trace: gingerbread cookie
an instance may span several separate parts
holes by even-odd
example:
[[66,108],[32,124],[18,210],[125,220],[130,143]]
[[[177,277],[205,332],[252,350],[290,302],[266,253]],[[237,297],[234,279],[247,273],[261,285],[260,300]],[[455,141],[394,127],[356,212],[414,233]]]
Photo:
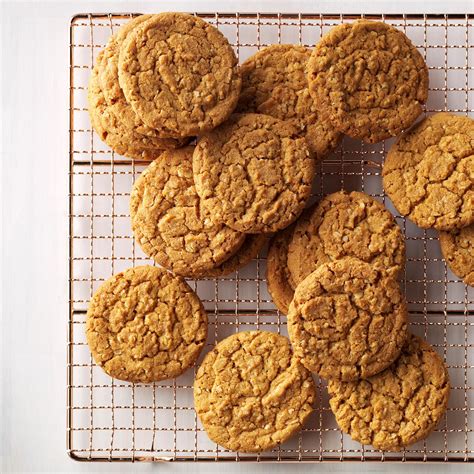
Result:
[[252,452],[266,451],[283,442],[300,429],[313,410],[313,404],[316,396],[314,383],[310,374],[292,354],[288,339],[278,334],[261,331],[250,331],[237,333],[221,341],[205,358],[197,373],[194,385],[194,399],[196,411],[208,435],[213,441],[233,451]]
[[396,280],[367,263],[351,257],[347,257],[320,266],[297,286],[288,314],[288,331],[295,354],[308,369],[324,378],[336,378],[346,381],[369,377],[383,370],[397,358],[405,342],[407,330],[407,309],[404,297]]
[[368,379],[354,382],[342,382],[338,380],[331,380],[328,385],[331,407],[339,427],[353,439],[363,444],[373,445],[377,450],[398,451],[427,437],[434,429],[445,413],[448,402],[450,387],[448,373],[443,361],[431,346],[418,337],[411,335],[406,342],[401,355],[394,364],[382,372]]
[[269,245],[267,257],[267,264],[266,275],[268,290],[275,304],[281,313],[286,315],[294,294],[293,282],[287,265],[288,247],[290,241],[295,227],[293,223],[293,225],[281,231],[273,237]]
[[185,144],[189,140],[181,139],[163,138],[158,131],[145,125],[127,102],[120,87],[118,80],[118,60],[120,47],[127,36],[135,27],[152,17],[152,15],[142,15],[132,20],[123,26],[116,34],[112,36],[104,50],[97,60],[98,80],[107,104],[112,109],[119,122],[123,124],[122,128],[133,132],[133,136],[130,131],[125,139],[130,142],[130,138],[137,137],[157,148],[162,150],[166,149],[177,148]]
[[392,214],[380,203],[366,193],[340,191],[327,196],[321,200],[319,204],[299,219],[288,248],[288,265],[294,284],[298,284],[320,265],[347,256],[352,256],[369,263],[377,269],[397,277],[404,266],[405,256],[405,242],[404,237]]
[[309,148],[312,153],[321,158],[338,145],[341,136],[322,115],[317,103],[310,97],[305,68],[311,53],[309,49],[301,46],[288,44],[284,45],[276,44],[265,48],[249,58],[241,65],[242,81],[242,89],[237,108],[237,112],[255,112],[269,115],[282,120],[290,120],[302,133],[305,137]]
[[428,96],[428,70],[422,56],[403,32],[385,23],[363,20],[342,24],[331,29],[317,44],[308,63],[308,80],[310,93],[322,112],[338,130],[354,138],[358,138],[370,143],[374,143],[396,135],[411,125],[421,113]]
[[136,26],[128,35],[120,48],[118,71],[120,85],[127,100],[137,114],[148,126],[156,129],[164,136],[185,137],[203,133],[212,129],[227,119],[236,106],[241,86],[241,80],[236,57],[228,41],[216,28],[199,18],[183,13],[161,13]]
[[216,223],[221,222],[238,231],[249,233],[270,233],[286,227],[298,217],[311,193],[311,186],[315,171],[315,161],[310,155],[304,138],[299,136],[294,126],[266,115],[256,114],[236,114],[224,124],[201,137],[194,152],[193,165],[194,178],[197,192]]
[[186,147],[178,150],[170,150],[165,152],[147,168],[135,182],[131,193],[130,208],[133,232],[143,251],[161,265],[183,276],[192,276],[214,269],[232,256],[244,242],[245,235],[222,224],[213,224],[209,212],[203,207],[194,187],[192,169],[193,147]]
[[467,227],[449,232],[439,232],[439,239],[443,256],[451,270],[468,285],[474,286],[474,224]]
[[[97,67],[95,67],[92,72],[89,84],[88,93],[89,114],[92,127],[98,135],[112,150],[121,155],[141,160],[152,160],[158,157],[161,153],[163,149],[172,148],[176,148],[182,143],[174,139],[158,139],[146,136],[137,132],[132,128],[127,128],[121,119],[121,113],[119,109],[116,105],[109,105],[105,100],[103,92],[100,86]],[[98,55],[97,64],[102,61],[103,51]]]
[[433,227],[438,230],[451,230],[468,226],[474,222],[474,120],[448,113],[439,113],[425,119],[400,137],[388,153],[383,169],[383,182],[385,190],[400,214],[409,217],[414,223],[423,228]]
[[90,301],[87,313],[86,332],[87,340],[95,362],[110,376],[125,381],[146,383],[176,377],[194,364],[206,340],[207,334],[207,318],[206,313],[199,299],[182,278],[173,275],[163,269],[149,266],[144,266],[129,269],[114,276],[101,285]]

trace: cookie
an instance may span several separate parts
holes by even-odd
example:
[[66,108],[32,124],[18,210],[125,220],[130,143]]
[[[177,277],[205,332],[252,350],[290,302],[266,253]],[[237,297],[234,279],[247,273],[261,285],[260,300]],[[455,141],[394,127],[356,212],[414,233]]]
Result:
[[422,56],[403,32],[389,25],[379,22],[361,20],[353,23],[342,24],[331,29],[315,47],[308,62],[308,74],[309,92],[320,109],[336,129],[352,137],[357,138],[369,143],[374,143],[396,135],[411,125],[422,112],[422,106],[428,99],[428,70]]
[[310,152],[321,158],[338,145],[341,136],[320,113],[317,102],[312,99],[309,92],[305,69],[311,53],[310,49],[301,46],[288,44],[284,45],[276,44],[265,48],[249,58],[241,65],[242,83],[242,89],[237,108],[238,112],[254,112],[269,115],[281,120],[290,120],[305,136]]
[[288,246],[292,236],[295,224],[281,231],[274,236],[270,242],[267,256],[266,277],[268,290],[275,304],[280,312],[286,315],[294,294],[294,290],[290,273],[287,264]]
[[352,257],[345,258],[321,265],[298,285],[288,311],[288,332],[295,354],[307,369],[327,379],[335,378],[347,381],[370,377],[385,369],[398,357],[406,339],[407,329],[407,307],[404,297],[396,280],[366,263]]
[[295,285],[299,284],[303,279],[320,265],[347,256],[352,256],[369,263],[377,270],[383,270],[396,278],[403,268],[405,259],[405,242],[404,237],[392,214],[380,203],[366,193],[341,191],[329,195],[322,199],[318,205],[299,219],[288,248],[288,267]]
[[201,278],[206,277],[213,278],[222,277],[233,273],[242,268],[255,259],[268,241],[269,238],[267,234],[247,234],[243,243],[236,253],[216,267],[193,275],[194,278]]
[[123,124],[123,128],[133,132],[133,134],[129,132],[125,139],[129,141],[136,136],[150,143],[152,146],[162,150],[167,149],[176,148],[185,144],[189,140],[181,139],[163,138],[158,131],[145,125],[126,100],[118,81],[118,64],[119,50],[123,42],[131,31],[140,24],[152,17],[152,15],[142,15],[132,20],[123,26],[116,34],[111,37],[104,50],[97,60],[97,66],[99,83],[108,106],[113,109],[118,120]]
[[209,437],[218,444],[233,451],[256,452],[268,450],[283,442],[299,430],[312,412],[316,396],[314,383],[311,375],[292,354],[288,339],[278,334],[262,331],[238,332],[221,341],[205,358],[197,373],[194,385],[194,397],[195,409]]
[[181,146],[183,142],[173,139],[159,139],[147,136],[137,132],[132,128],[127,128],[122,119],[122,113],[118,104],[109,105],[106,101],[99,81],[97,65],[101,63],[103,59],[103,51],[98,56],[96,65],[92,72],[89,84],[88,93],[88,109],[92,127],[98,135],[112,150],[121,155],[140,160],[152,160],[157,158],[161,153],[163,149],[175,148]]
[[132,228],[136,239],[143,251],[157,263],[183,276],[192,276],[215,268],[231,257],[243,244],[245,237],[244,233],[237,232],[222,224],[213,223],[207,210],[201,206],[201,201],[196,192],[193,181],[192,165],[193,147],[186,147],[178,150],[169,150],[163,153],[160,158],[151,163],[136,181],[131,192],[130,209]]
[[418,337],[410,335],[399,358],[394,364],[382,372],[368,379],[355,382],[342,382],[338,380],[331,380],[328,385],[331,409],[335,415],[339,427],[353,439],[363,444],[371,445],[378,450],[398,451],[427,437],[434,429],[445,413],[448,402],[450,388],[448,372],[441,358],[430,345]]
[[474,224],[467,227],[449,232],[439,232],[439,239],[443,256],[451,270],[468,285],[474,286]]
[[438,113],[422,121],[399,138],[389,151],[383,167],[383,183],[386,192],[401,215],[406,216],[422,228],[433,228],[446,231],[464,227],[474,223],[474,120],[448,113]]
[[221,222],[238,231],[249,233],[270,233],[286,227],[298,217],[311,193],[311,186],[315,171],[315,160],[310,156],[304,137],[299,136],[294,126],[266,115],[256,114],[235,114],[225,123],[211,132],[203,135],[196,146],[193,159],[193,169],[196,189],[215,222]]
[[150,127],[157,129],[163,136],[184,137],[200,134],[212,129],[227,119],[237,104],[241,86],[241,79],[236,57],[226,38],[214,27],[199,18],[183,13],[161,13],[136,26],[127,36],[120,48],[118,68],[119,82],[126,99],[140,118]]
[[173,275],[163,269],[149,266],[143,266],[128,269],[114,276],[101,285],[92,298],[87,311],[86,334],[90,350],[95,361],[109,376],[125,381],[146,383],[176,377],[194,364],[206,340],[207,334],[207,316],[202,304],[197,296],[182,278]]

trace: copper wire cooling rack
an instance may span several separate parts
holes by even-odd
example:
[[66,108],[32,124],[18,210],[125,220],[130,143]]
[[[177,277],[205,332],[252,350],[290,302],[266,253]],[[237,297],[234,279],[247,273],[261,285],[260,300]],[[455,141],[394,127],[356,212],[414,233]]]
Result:
[[[474,288],[466,287],[448,268],[441,257],[436,231],[422,230],[398,215],[383,191],[380,173],[385,153],[391,142],[369,145],[346,138],[338,149],[320,164],[314,190],[314,200],[340,189],[365,191],[384,203],[394,214],[407,239],[407,259],[402,284],[407,296],[412,331],[426,338],[446,361],[453,384],[447,414],[429,438],[400,453],[386,453],[358,444],[339,431],[329,408],[324,382],[316,378],[318,399],[315,412],[299,435],[270,452],[254,455],[230,452],[210,442],[197,418],[193,407],[192,386],[195,368],[177,379],[147,385],[126,383],[109,378],[92,360],[85,338],[85,316],[89,298],[104,279],[130,266],[151,263],[135,243],[130,229],[128,205],[130,189],[145,163],[116,155],[92,133],[87,111],[87,85],[94,59],[113,33],[134,14],[79,14],[72,19],[70,29],[70,295],[68,365],[67,450],[73,459],[95,461],[341,461],[473,461],[474,447]],[[406,33],[423,54],[430,69],[430,91],[426,114],[445,110],[472,116],[474,107],[474,17],[470,15],[400,15],[367,15],[392,24]],[[207,279],[189,282],[203,300],[209,316],[209,336],[204,354],[218,341],[239,330],[262,329],[287,334],[285,317],[276,310],[268,293],[265,278],[266,257],[264,253],[244,269],[223,279]],[[241,62],[264,46],[275,43],[297,43],[312,47],[332,26],[360,18],[353,15],[251,14],[211,14],[197,14],[227,35]]]

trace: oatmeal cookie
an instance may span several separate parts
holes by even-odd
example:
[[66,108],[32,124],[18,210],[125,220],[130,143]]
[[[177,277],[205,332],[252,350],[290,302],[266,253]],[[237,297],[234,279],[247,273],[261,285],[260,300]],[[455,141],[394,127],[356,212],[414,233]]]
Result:
[[[88,109],[92,127],[98,135],[112,150],[121,155],[140,160],[152,160],[158,157],[165,148],[176,148],[182,144],[174,139],[154,139],[126,127],[121,119],[121,113],[115,105],[108,105],[103,94],[98,77],[98,69],[95,67],[92,72],[89,84],[88,93]],[[103,51],[98,56],[98,64],[102,59]]]
[[380,203],[366,193],[341,191],[329,195],[322,199],[318,205],[299,219],[288,248],[288,267],[295,285],[299,284],[305,277],[320,265],[347,256],[352,256],[369,263],[376,269],[385,271],[396,278],[403,268],[405,259],[405,239],[392,214]]
[[120,48],[118,68],[119,82],[126,99],[140,118],[150,127],[157,129],[164,136],[185,137],[203,133],[212,129],[227,119],[237,104],[241,86],[241,79],[236,57],[226,38],[216,28],[199,18],[183,13],[161,13],[136,26],[128,35]]
[[158,131],[145,125],[126,100],[118,81],[118,60],[120,47],[127,36],[132,30],[140,24],[149,19],[153,15],[142,15],[132,20],[123,26],[116,34],[111,37],[102,54],[99,55],[96,65],[98,73],[99,84],[108,107],[113,110],[118,121],[121,122],[123,131],[129,131],[123,139],[130,142],[132,138],[137,138],[159,149],[168,149],[177,148],[183,145],[189,140],[184,138],[180,139],[167,138],[163,138]]
[[183,276],[192,276],[215,268],[231,257],[244,242],[245,234],[237,232],[222,224],[213,223],[207,210],[201,206],[201,201],[196,192],[193,181],[192,164],[193,147],[186,147],[178,150],[169,150],[163,153],[160,158],[151,163],[134,184],[131,195],[130,206],[132,229],[137,240],[144,252],[155,260],[155,262]]
[[450,387],[448,372],[441,358],[430,345],[418,337],[411,335],[407,340],[401,355],[394,364],[382,372],[368,379],[354,382],[342,382],[338,380],[331,380],[328,385],[330,397],[330,405],[339,427],[353,439],[363,444],[371,445],[378,450],[398,451],[427,437],[434,429],[445,413],[448,402]]
[[451,270],[468,285],[474,286],[474,224],[467,227],[449,232],[440,231],[439,235],[439,239],[443,256]]
[[286,227],[298,217],[311,193],[311,186],[315,171],[315,160],[310,156],[304,137],[299,136],[294,126],[266,115],[256,114],[236,114],[228,121],[214,130],[202,136],[195,149],[193,160],[193,171],[197,192],[216,223],[221,222],[238,231],[249,233],[270,233]]
[[288,331],[295,354],[308,369],[327,379],[335,378],[347,381],[369,377],[383,370],[397,359],[405,342],[407,331],[407,309],[404,297],[396,280],[367,263],[351,257],[347,257],[320,266],[297,286],[288,313]]
[[446,231],[464,227],[474,223],[474,120],[448,113],[438,113],[422,121],[399,138],[389,151],[383,169],[383,182],[385,190],[400,214],[409,217],[414,223],[423,228],[433,228]]
[[317,104],[310,95],[305,71],[306,65],[311,54],[311,50],[301,46],[289,44],[282,45],[276,44],[265,48],[249,58],[241,65],[242,81],[242,89],[237,108],[238,112],[253,112],[270,115],[281,120],[291,120],[305,137],[310,151],[320,159],[339,144],[341,136],[322,115]]
[[196,411],[209,437],[218,444],[233,451],[256,452],[267,450],[286,440],[300,429],[313,410],[313,404],[316,396],[314,383],[311,375],[292,354],[288,339],[274,333],[259,331],[237,333],[221,341],[205,358],[197,373],[194,385],[194,399]]
[[95,362],[110,376],[125,381],[146,383],[176,377],[194,364],[206,340],[207,334],[207,316],[200,300],[182,278],[173,275],[163,269],[149,266],[142,266],[129,269],[114,276],[101,285],[92,298],[87,311],[86,334],[88,343]]
[[428,69],[421,55],[403,32],[385,23],[363,20],[339,25],[331,29],[316,46],[308,63],[308,80],[310,94],[324,114],[338,130],[354,138],[358,138],[370,143],[374,143],[396,135],[411,125],[421,113],[428,96]]
[[266,277],[268,290],[273,300],[280,312],[286,315],[294,294],[294,285],[287,265],[288,247],[290,241],[294,230],[295,224],[277,233],[272,239],[269,245],[267,258]]

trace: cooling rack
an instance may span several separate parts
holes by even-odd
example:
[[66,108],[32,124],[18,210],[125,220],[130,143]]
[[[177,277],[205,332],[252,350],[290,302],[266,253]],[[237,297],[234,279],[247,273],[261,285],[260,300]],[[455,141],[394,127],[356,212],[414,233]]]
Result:
[[[131,384],[111,379],[92,360],[85,338],[85,319],[88,300],[103,280],[130,266],[151,263],[135,244],[130,227],[128,205],[131,185],[146,164],[113,154],[92,132],[87,111],[87,83],[95,58],[111,34],[136,14],[78,14],[70,22],[70,223],[68,376],[67,381],[67,451],[73,459],[85,461],[364,461],[473,461],[474,447],[474,288],[466,287],[448,268],[441,257],[436,231],[420,229],[399,215],[383,192],[380,172],[384,157],[392,141],[370,146],[345,137],[340,147],[320,164],[313,199],[341,189],[364,191],[384,203],[393,213],[406,236],[407,258],[402,284],[407,296],[412,331],[426,338],[446,361],[453,384],[447,414],[429,438],[400,453],[383,452],[358,444],[339,431],[329,408],[324,382],[316,378],[318,399],[315,412],[299,435],[271,451],[257,455],[230,452],[211,442],[197,419],[193,406],[192,387],[195,368],[174,380],[151,384]],[[392,24],[406,33],[423,54],[430,69],[430,91],[425,114],[446,110],[472,116],[474,107],[474,23],[472,15],[398,15],[366,15],[366,17]],[[265,278],[266,256],[264,252],[247,267],[223,279],[206,279],[189,282],[203,301],[209,316],[209,336],[203,356],[218,341],[239,330],[262,329],[286,334],[286,318],[277,311],[268,293]],[[199,13],[200,17],[219,28],[231,42],[241,62],[261,48],[274,43],[296,43],[311,47],[334,25],[359,19],[358,15]]]

